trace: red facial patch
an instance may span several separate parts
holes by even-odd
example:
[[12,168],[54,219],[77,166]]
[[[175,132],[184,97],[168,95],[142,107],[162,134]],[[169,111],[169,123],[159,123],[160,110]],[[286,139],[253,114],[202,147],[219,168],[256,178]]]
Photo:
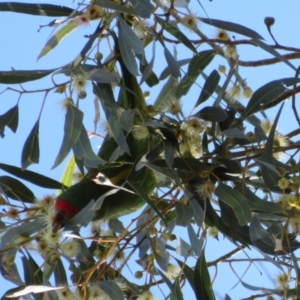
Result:
[[56,202],[55,206],[56,210],[64,212],[65,214],[68,218],[71,218],[77,214],[80,210],[80,208],[76,207],[69,202],[68,200],[62,199],[57,199]]

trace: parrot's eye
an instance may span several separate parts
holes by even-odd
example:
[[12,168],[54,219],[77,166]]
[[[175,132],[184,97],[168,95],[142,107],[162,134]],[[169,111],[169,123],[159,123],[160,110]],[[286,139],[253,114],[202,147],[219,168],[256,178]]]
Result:
[[98,173],[96,177],[96,179],[100,184],[105,182],[107,179],[104,174],[100,173]]

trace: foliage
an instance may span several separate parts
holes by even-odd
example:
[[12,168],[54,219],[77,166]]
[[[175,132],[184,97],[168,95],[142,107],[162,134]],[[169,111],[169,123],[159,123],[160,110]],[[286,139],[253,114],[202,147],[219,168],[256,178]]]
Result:
[[[27,295],[42,300],[45,293],[51,299],[155,299],[151,292],[155,286],[163,286],[164,296],[173,299],[183,299],[183,285],[189,285],[196,299],[215,299],[211,267],[227,262],[237,253],[247,248],[255,249],[263,255],[263,261],[274,264],[282,275],[278,276],[278,289],[269,289],[237,279],[245,288],[256,292],[251,299],[271,295],[278,295],[287,298],[299,297],[298,263],[294,253],[300,246],[297,236],[300,228],[299,164],[296,160],[300,144],[293,139],[300,133],[298,128],[284,136],[277,130],[284,101],[291,96],[294,115],[300,127],[300,120],[295,107],[295,96],[300,90],[298,72],[289,60],[299,56],[299,50],[282,46],[274,40],[275,45],[267,45],[260,34],[244,26],[226,21],[198,17],[189,12],[187,1],[118,1],[96,0],[71,8],[46,4],[0,3],[0,11],[65,18],[51,21],[48,26],[59,26],[39,53],[38,60],[58,50],[65,37],[84,24],[95,23],[95,28],[72,63],[57,68],[45,70],[16,70],[0,72],[0,84],[20,84],[20,90],[10,86],[6,89],[20,94],[19,100],[24,93],[44,92],[44,102],[52,91],[64,95],[65,116],[64,137],[53,166],[57,167],[72,153],[61,183],[46,176],[26,169],[40,160],[39,127],[43,120],[40,114],[26,140],[22,151],[20,167],[0,163],[0,169],[10,174],[0,177],[1,205],[5,208],[0,220],[1,240],[1,276],[19,287],[5,292],[2,299]],[[55,199],[50,195],[39,201],[25,183],[29,182],[45,189],[64,190],[75,182],[72,177],[76,168],[85,181],[101,171],[106,175],[106,193],[86,205],[64,228],[57,232],[52,231]],[[279,62],[287,65],[297,74],[293,77],[264,82],[254,93],[241,76],[239,66],[253,67]],[[99,122],[100,104],[107,120],[106,131],[99,153],[95,154],[83,122],[82,100],[90,97],[90,89],[96,98],[95,107],[95,123]],[[207,234],[216,237],[225,236],[235,248],[215,261],[206,261]],[[257,46],[269,53],[274,58],[258,61],[243,61],[238,58],[239,45]],[[19,103],[0,116],[0,127],[2,139],[6,130],[18,131]],[[42,90],[26,90],[21,84],[30,81],[37,81],[47,76],[51,78],[52,86]],[[215,38],[208,38],[198,25],[202,22],[219,29]],[[147,93],[142,92],[142,87],[160,91],[153,104],[146,103]],[[277,116],[273,122],[267,119],[264,110],[277,107]],[[139,265],[140,269],[132,277],[126,269],[130,262]],[[188,54],[186,59],[178,61],[174,45]],[[158,56],[164,57],[166,64],[159,75]],[[177,237],[178,226],[186,233],[185,239]],[[138,210],[134,218],[116,218]],[[271,35],[272,19],[266,18],[265,23]],[[215,57],[223,59],[224,65],[216,67]],[[16,262],[17,257],[21,258],[24,276]],[[42,263],[37,262],[32,252],[39,252]],[[82,228],[87,226],[91,229],[89,238]],[[229,31],[238,35],[238,39],[231,39]],[[282,56],[278,50],[294,51]],[[179,240],[176,250],[171,244],[174,240]],[[242,97],[249,100],[245,106],[240,101]],[[62,74],[68,79],[64,82],[59,82]],[[189,99],[189,106],[183,105],[183,99]],[[115,194],[115,201],[104,201]],[[143,284],[135,283],[143,277]],[[256,260],[249,258],[249,264]]]

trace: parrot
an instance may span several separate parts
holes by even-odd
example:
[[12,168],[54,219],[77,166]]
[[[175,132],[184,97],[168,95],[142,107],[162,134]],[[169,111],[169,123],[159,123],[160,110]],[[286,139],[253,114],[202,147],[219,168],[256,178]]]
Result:
[[[96,201],[100,197],[111,190],[117,187],[121,187],[118,192],[106,196],[99,210],[93,211],[94,215],[93,220],[104,219],[112,219],[135,211],[142,207],[145,203],[143,199],[133,191],[130,185],[126,181],[129,174],[134,180],[146,193],[149,197],[156,186],[156,180],[153,171],[144,166],[140,170],[135,170],[134,160],[147,153],[148,145],[148,139],[137,142],[130,134],[127,140],[131,151],[131,155],[126,153],[119,157],[116,162],[110,162],[97,168],[91,168],[87,173],[82,180],[61,193],[56,199],[55,206],[56,213],[52,223],[53,233],[65,226],[66,222],[72,218],[92,200]],[[107,137],[102,146],[99,155],[102,158],[106,156],[101,153],[107,153],[111,154],[110,147],[116,148],[117,144],[112,137]],[[102,184],[104,180],[108,180],[109,185]]]

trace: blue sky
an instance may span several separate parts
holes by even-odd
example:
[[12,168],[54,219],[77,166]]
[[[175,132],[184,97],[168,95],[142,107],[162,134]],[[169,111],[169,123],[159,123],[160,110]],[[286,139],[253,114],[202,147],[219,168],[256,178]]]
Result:
[[[82,48],[84,40],[82,36],[93,32],[94,24],[80,28],[66,38],[59,46],[46,56],[37,61],[38,56],[42,48],[53,32],[53,28],[44,28],[38,33],[39,25],[48,25],[52,18],[0,12],[2,24],[0,35],[1,44],[0,51],[0,70],[9,70],[13,68],[19,70],[50,69],[71,62]],[[201,2],[210,18],[229,21],[241,24],[255,30],[264,37],[266,42],[273,44],[264,24],[264,18],[268,16],[274,17],[276,21],[272,29],[274,36],[280,44],[289,46],[300,47],[300,31],[299,20],[300,2],[295,1],[263,1],[214,0]],[[29,169],[60,180],[67,160],[54,170],[51,169],[61,143],[63,135],[64,113],[60,103],[64,99],[62,95],[51,93],[47,98],[42,116],[40,128],[40,146],[41,150],[40,165],[30,165]],[[0,140],[0,162],[20,166],[21,152],[25,140],[38,117],[44,94],[23,94],[20,103],[20,114],[19,127],[16,135],[6,128],[4,139]],[[282,63],[270,67],[252,68],[239,68],[241,76],[246,79],[249,86],[254,90],[272,80],[294,76],[294,71]],[[220,265],[214,288],[222,300],[226,292],[235,300],[252,294],[252,292],[240,288],[240,285],[231,291],[231,288],[237,283],[237,279],[229,268],[228,264]],[[264,286],[275,287],[272,278],[279,272],[267,266],[267,268],[258,263],[251,266],[244,280],[249,283]],[[206,254],[209,262],[234,248],[221,237],[219,242],[213,239],[208,239]],[[88,97],[80,103],[80,107],[85,113],[84,121],[87,129],[92,131],[94,127],[93,120],[93,97],[91,92]],[[242,46],[237,48],[241,60],[269,58],[269,54],[251,46]],[[278,128],[284,134],[295,128],[295,120],[290,118],[291,103],[287,102],[281,116]],[[0,94],[0,115],[17,103],[18,94],[11,91]],[[191,0],[190,9],[199,16],[206,17],[197,1]],[[201,23],[200,28],[208,37],[214,37],[217,29]],[[32,3],[43,3],[62,4],[68,6],[72,6],[72,1],[32,1]],[[156,55],[156,67],[158,71],[166,64],[163,56]],[[38,82],[38,89],[51,86],[50,76]],[[190,52],[182,51],[178,48],[178,59],[192,57]],[[23,84],[26,89],[37,89],[37,82]],[[182,99],[186,113],[190,110],[188,97]],[[240,275],[246,270],[247,264],[239,264],[237,269]],[[159,91],[159,87],[151,93],[149,101],[154,101]],[[33,188],[37,197],[43,197],[46,191]],[[219,64],[224,64],[224,60],[216,59],[212,67],[217,68]],[[102,140],[93,139],[92,143],[95,150]],[[277,109],[266,112],[272,120]],[[200,89],[195,88],[192,93],[198,97]],[[298,68],[299,60],[293,60],[292,64]],[[0,93],[7,87],[0,84]],[[68,78],[57,77],[59,82]],[[253,250],[248,254],[257,256]],[[185,35],[189,36],[189,32],[185,30]],[[3,289],[0,285],[0,296]],[[11,87],[19,89],[18,85]],[[0,170],[0,176],[5,174]],[[211,275],[215,273],[212,267]],[[202,45],[199,50],[205,49]],[[150,52],[148,59],[152,58]],[[188,287],[185,293],[189,293]],[[26,3],[30,1],[19,1]]]

